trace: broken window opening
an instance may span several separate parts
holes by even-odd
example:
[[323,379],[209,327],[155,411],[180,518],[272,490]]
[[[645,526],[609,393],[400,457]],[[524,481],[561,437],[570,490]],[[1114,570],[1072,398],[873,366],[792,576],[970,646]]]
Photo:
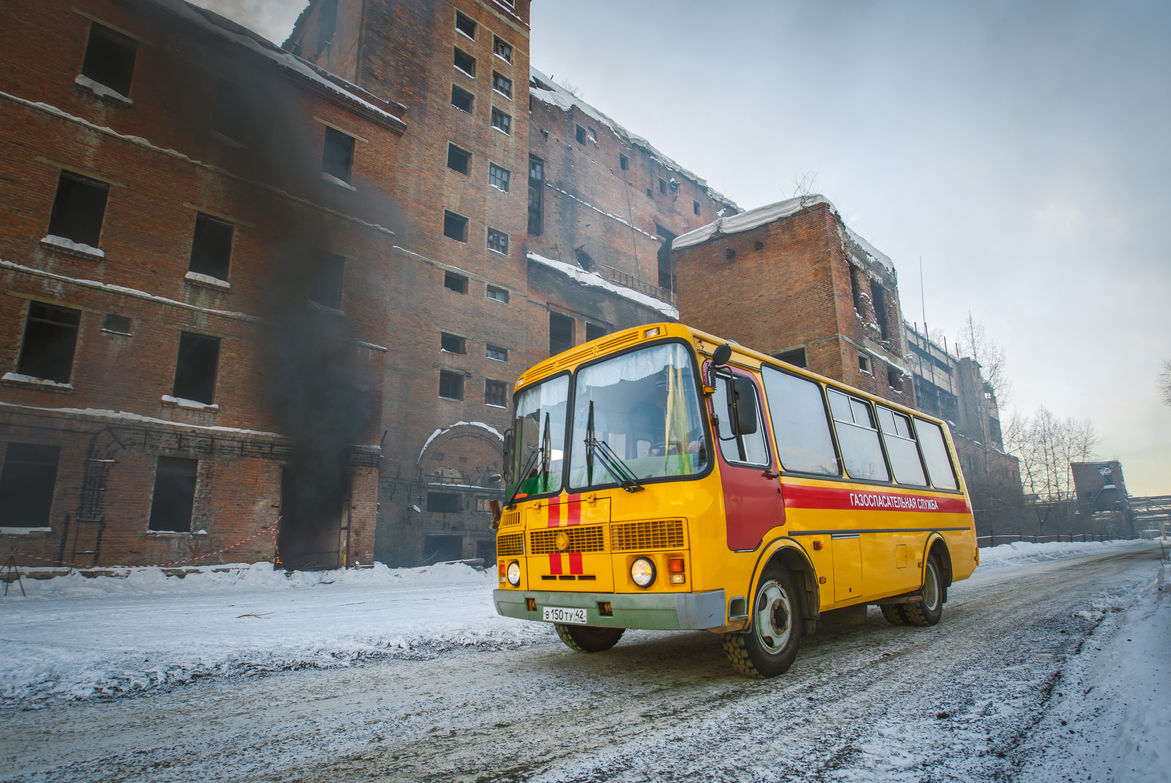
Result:
[[249,113],[249,105],[241,89],[236,85],[230,82],[222,81],[219,86],[213,106],[210,124],[212,130],[235,142],[242,142],[245,135],[246,119]]
[[464,112],[472,113],[474,95],[468,91],[453,84],[451,101],[452,105]]
[[466,294],[468,289],[468,277],[450,272],[445,272],[444,285],[446,289],[462,294]]
[[797,367],[808,368],[806,352],[804,347],[774,354],[774,357],[782,361]]
[[148,527],[150,531],[169,532],[190,532],[194,505],[198,463],[196,459],[160,456],[157,461],[154,491]]
[[877,281],[872,280],[870,286],[877,323],[882,340],[889,340],[889,326],[887,308],[887,297],[885,288]]
[[49,527],[60,450],[59,446],[22,443],[8,443],[5,448],[3,468],[0,472],[0,527]]
[[17,372],[24,375],[65,384],[69,383],[78,334],[81,312],[71,308],[58,307],[30,300],[26,320],[23,343],[17,365]]
[[508,351],[506,348],[490,344],[486,344],[486,358],[502,362],[508,362]]
[[220,345],[220,338],[196,333],[181,332],[173,388],[173,397],[194,401],[209,405],[213,404],[216,375]]
[[463,174],[468,175],[470,168],[471,152],[459,147],[449,141],[447,163],[448,168]]
[[466,338],[445,332],[441,332],[441,350],[449,353],[462,354],[466,354]]
[[91,26],[82,68],[82,75],[113,90],[123,96],[129,96],[136,56],[137,43],[133,38],[93,21]]
[[507,407],[507,384],[501,381],[489,379],[485,381],[485,404],[490,406],[503,407]]
[[658,284],[660,288],[674,292],[676,286],[674,262],[672,252],[672,242],[677,236],[660,225],[656,225],[657,236],[660,240],[660,246],[657,254],[658,270]]
[[573,347],[574,343],[574,320],[567,316],[554,312],[550,312],[549,321],[549,351],[551,356]]
[[445,236],[461,242],[467,242],[467,236],[468,218],[445,209],[444,216],[444,226],[443,231]]
[[464,397],[464,385],[465,377],[462,373],[444,370],[440,370],[439,393],[439,397],[452,400],[462,401]]
[[94,248],[98,247],[109,190],[109,184],[64,170],[60,172],[57,190],[52,209],[48,229],[48,235],[60,237]]
[[351,179],[354,154],[354,137],[326,126],[325,132],[322,165],[323,172],[345,183],[350,183]]
[[203,213],[197,213],[189,262],[189,271],[227,281],[230,261],[234,228],[232,223],[215,218]]
[[345,260],[343,256],[332,253],[320,253],[314,262],[310,284],[309,299],[323,306],[336,310],[342,310],[342,301]]
[[456,14],[455,29],[470,39],[475,40],[477,23],[472,19],[463,13],[457,10]]
[[476,61],[474,57],[456,46],[454,49],[453,63],[456,68],[467,75],[473,77],[475,76]]
[[528,204],[528,233],[535,236],[542,234],[543,220],[544,163],[540,158],[529,156]]

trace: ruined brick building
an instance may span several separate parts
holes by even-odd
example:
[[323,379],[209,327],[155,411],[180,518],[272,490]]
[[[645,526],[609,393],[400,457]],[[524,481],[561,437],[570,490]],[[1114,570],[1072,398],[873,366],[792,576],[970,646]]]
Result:
[[[401,565],[494,555],[489,503],[501,494],[502,446],[514,378],[529,364],[617,328],[678,318],[911,405],[896,278],[889,260],[848,229],[824,198],[799,199],[745,213],[694,175],[530,66],[529,0],[311,0],[282,50],[229,21],[176,0],[59,0],[18,6],[3,30],[0,269],[0,545],[18,552],[23,563],[89,565],[229,562],[272,558],[276,518],[285,564],[317,567],[378,561]],[[769,281],[733,309],[713,295],[734,276]]]

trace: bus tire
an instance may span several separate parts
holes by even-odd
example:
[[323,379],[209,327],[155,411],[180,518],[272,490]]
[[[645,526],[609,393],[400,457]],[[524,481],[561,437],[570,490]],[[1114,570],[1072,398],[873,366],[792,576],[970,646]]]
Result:
[[942,582],[940,567],[936,558],[932,556],[927,559],[922,590],[922,599],[916,602],[904,605],[903,609],[909,624],[914,626],[925,627],[937,624],[941,618],[944,599],[944,586]]
[[880,609],[886,621],[892,625],[901,626],[908,625],[910,621],[907,617],[903,605],[892,604],[888,605],[880,605]]
[[769,565],[764,571],[757,586],[749,628],[744,632],[725,633],[723,637],[723,647],[732,665],[741,673],[749,677],[762,678],[777,676],[788,670],[797,655],[802,635],[802,604],[792,573],[776,565]]
[[555,623],[554,626],[559,637],[564,644],[575,651],[588,653],[605,651],[613,647],[619,640],[626,629],[616,628],[574,625]]

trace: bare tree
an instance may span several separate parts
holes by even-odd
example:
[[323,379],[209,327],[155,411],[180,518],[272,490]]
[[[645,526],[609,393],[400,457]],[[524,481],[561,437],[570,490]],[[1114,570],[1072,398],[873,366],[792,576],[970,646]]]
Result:
[[1043,530],[1071,518],[1077,505],[1071,463],[1092,460],[1097,437],[1093,424],[1088,420],[1060,419],[1042,406],[1032,417],[1024,417],[1014,414],[1005,432],[1005,447],[1019,459],[1023,489],[1032,501],[1038,524]]
[[1163,400],[1166,405],[1171,406],[1171,360],[1165,360],[1162,366],[1162,370],[1159,376],[1159,385]]
[[966,325],[955,345],[957,355],[970,357],[980,365],[982,377],[991,387],[999,406],[1005,405],[1010,397],[1012,389],[1007,373],[1007,364],[1003,348],[988,336],[982,324],[978,323],[970,311]]

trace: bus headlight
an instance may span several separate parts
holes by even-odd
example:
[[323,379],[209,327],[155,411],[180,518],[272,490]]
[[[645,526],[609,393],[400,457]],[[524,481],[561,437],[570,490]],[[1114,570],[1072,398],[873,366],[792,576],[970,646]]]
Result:
[[506,574],[509,584],[515,587],[519,585],[520,579],[520,569],[519,562],[515,560],[508,563]]
[[642,588],[646,588],[653,584],[656,575],[655,571],[655,567],[652,561],[644,557],[640,557],[633,562],[630,570],[631,578],[638,587]]

